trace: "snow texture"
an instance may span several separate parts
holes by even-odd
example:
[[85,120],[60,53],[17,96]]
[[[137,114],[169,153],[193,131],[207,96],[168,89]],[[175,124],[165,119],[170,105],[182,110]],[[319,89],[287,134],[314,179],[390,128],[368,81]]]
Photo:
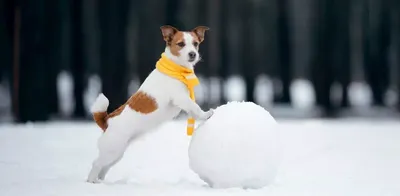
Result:
[[96,99],[91,108],[91,112],[93,113],[98,112],[102,112],[107,111],[107,109],[109,105],[109,100],[104,96],[105,95],[101,93]]
[[190,166],[199,176],[202,179],[213,188],[261,188],[273,182],[277,173],[279,162],[279,137],[278,124],[268,111],[252,102],[230,102],[215,109],[213,116],[198,127],[195,132],[189,148],[189,158]]
[[91,184],[85,182],[93,160],[97,155],[96,141],[102,133],[95,123],[57,122],[38,124],[15,125],[0,123],[0,196],[117,196],[121,195],[154,196],[295,196],[395,196],[400,195],[400,121],[364,120],[352,119],[339,121],[307,120],[278,120],[280,129],[283,155],[276,180],[271,184],[261,189],[246,189],[235,188],[225,189],[214,189],[209,187],[189,168],[188,149],[190,138],[186,134],[186,120],[170,122],[132,144],[121,161],[111,170],[103,184]]

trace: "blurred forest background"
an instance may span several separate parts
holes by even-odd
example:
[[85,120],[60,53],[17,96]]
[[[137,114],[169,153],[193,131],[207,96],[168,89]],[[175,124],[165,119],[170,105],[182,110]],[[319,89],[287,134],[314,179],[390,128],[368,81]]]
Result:
[[3,121],[25,122],[30,121],[46,121],[52,119],[90,119],[88,108],[98,93],[103,92],[110,100],[110,111],[126,101],[154,67],[165,46],[161,35],[160,26],[168,24],[183,30],[189,30],[199,25],[211,27],[206,34],[205,41],[199,48],[204,60],[195,67],[202,84],[196,95],[203,108],[214,107],[231,100],[242,100],[253,101],[267,108],[278,117],[330,117],[351,116],[398,117],[400,106],[400,0],[145,0],[120,0],[116,1],[98,0],[0,0],[0,116]]

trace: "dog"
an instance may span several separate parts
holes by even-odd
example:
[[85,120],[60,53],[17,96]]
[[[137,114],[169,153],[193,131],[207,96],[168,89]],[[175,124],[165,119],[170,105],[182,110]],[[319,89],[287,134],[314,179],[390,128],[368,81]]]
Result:
[[[91,170],[87,178],[87,182],[94,183],[98,183],[104,180],[109,169],[122,159],[126,149],[132,141],[139,136],[176,117],[182,110],[188,113],[193,119],[206,120],[214,114],[212,108],[207,111],[202,110],[192,97],[187,85],[181,81],[165,73],[158,68],[159,63],[167,62],[175,65],[174,69],[194,70],[194,66],[198,63],[201,58],[199,52],[199,46],[204,40],[205,32],[210,29],[205,26],[198,26],[190,31],[181,31],[174,27],[169,25],[160,26],[163,38],[166,44],[165,50],[156,67],[147,77],[136,92],[121,106],[109,114],[107,112],[109,101],[102,93],[97,97],[90,110],[96,123],[104,132],[99,139],[97,144],[98,150],[98,157],[93,161]],[[193,72],[186,78],[197,79]],[[188,126],[188,128],[193,127],[194,123]],[[170,71],[168,67],[164,70]]]

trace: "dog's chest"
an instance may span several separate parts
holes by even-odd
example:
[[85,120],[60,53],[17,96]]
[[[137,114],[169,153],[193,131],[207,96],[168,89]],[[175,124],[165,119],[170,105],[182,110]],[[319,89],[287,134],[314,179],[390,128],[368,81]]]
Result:
[[175,117],[180,113],[181,109],[172,103],[172,98],[179,94],[183,94],[189,97],[189,93],[187,87],[181,82],[177,80],[165,75],[161,73],[155,69],[149,76],[142,85],[141,89],[145,92],[154,97],[157,102],[158,108],[154,113],[149,115],[158,120],[161,121],[169,120]]
[[171,104],[169,104],[169,106],[168,104],[166,108],[165,106],[164,112],[163,110],[164,115],[167,119],[168,120],[169,120],[175,117],[180,113],[181,109]]

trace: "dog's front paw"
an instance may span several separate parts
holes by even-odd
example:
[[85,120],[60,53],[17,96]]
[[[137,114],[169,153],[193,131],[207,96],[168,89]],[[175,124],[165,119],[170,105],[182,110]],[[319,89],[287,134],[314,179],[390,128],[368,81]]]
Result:
[[87,183],[98,184],[102,182],[102,180],[98,179],[87,179],[86,181]]
[[206,120],[210,118],[214,113],[214,111],[215,110],[212,109],[208,110],[206,113],[205,111],[203,117],[202,115],[202,120]]

